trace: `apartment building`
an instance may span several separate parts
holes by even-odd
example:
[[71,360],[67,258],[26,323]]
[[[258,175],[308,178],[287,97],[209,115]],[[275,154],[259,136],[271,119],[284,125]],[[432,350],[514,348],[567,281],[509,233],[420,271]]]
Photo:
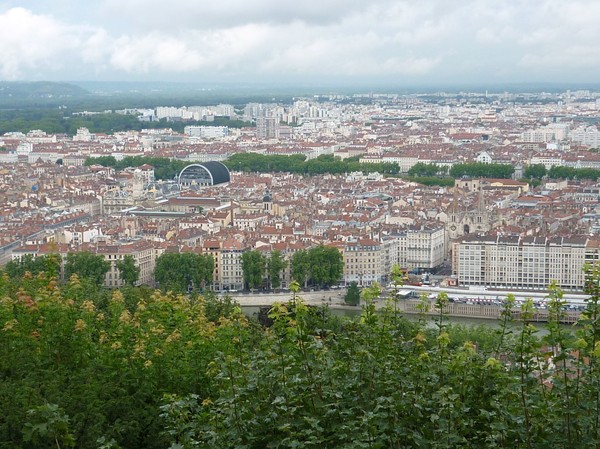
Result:
[[231,290],[242,290],[244,287],[244,282],[242,264],[242,255],[245,249],[244,245],[238,241],[233,239],[227,239],[222,243],[220,252],[218,254],[220,261],[220,268],[221,266],[220,276],[218,279],[218,289]]
[[128,255],[132,257],[136,266],[140,268],[140,272],[137,285],[147,285],[154,286],[154,272],[156,264],[156,252],[154,246],[151,242],[145,240],[141,240],[128,244],[106,245],[97,246],[95,252],[98,255],[102,255],[110,264],[110,270],[105,274],[104,287],[115,288],[122,287],[125,283],[121,278],[117,266],[117,262],[124,259]]
[[498,288],[533,289],[545,290],[553,280],[564,290],[582,290],[584,286],[584,274],[582,270],[586,262],[594,263],[599,260],[600,242],[585,236],[558,237],[469,235],[453,243],[452,260],[453,273],[457,276],[460,284],[465,286],[480,285]]
[[440,224],[430,223],[417,226],[411,226],[382,237],[382,267],[384,276],[389,274],[393,265],[397,265],[405,269],[412,271],[431,271],[443,264],[445,259],[447,246],[446,232],[444,226]]
[[382,283],[386,278],[387,273],[383,273],[383,254],[381,242],[366,238],[353,241],[349,241],[344,244],[342,252],[344,265],[344,280],[347,285],[354,281],[360,286],[369,286],[375,281]]
[[[137,285],[147,285],[154,286],[154,272],[157,258],[162,252],[157,250],[152,242],[145,240],[141,240],[122,244],[83,245],[78,248],[78,251],[87,251],[97,255],[101,255],[104,259],[110,263],[109,271],[105,274],[104,287],[113,288],[123,287],[124,283],[117,268],[117,262],[124,259],[128,255],[132,256],[136,266],[140,268],[140,272]],[[62,244],[55,245],[47,244],[41,245],[24,245],[13,250],[12,259],[19,259],[26,255],[40,256],[54,253],[58,253],[61,257],[61,271],[64,277],[64,266],[69,252],[73,252],[72,248]]]

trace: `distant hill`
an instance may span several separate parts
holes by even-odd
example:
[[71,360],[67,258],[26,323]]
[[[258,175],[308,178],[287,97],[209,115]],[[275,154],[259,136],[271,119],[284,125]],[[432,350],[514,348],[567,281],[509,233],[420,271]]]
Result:
[[12,82],[0,81],[0,108],[17,108],[25,106],[52,106],[68,100],[80,99],[90,96],[89,92],[82,88],[72,84],[60,82],[49,82],[45,81],[37,82]]

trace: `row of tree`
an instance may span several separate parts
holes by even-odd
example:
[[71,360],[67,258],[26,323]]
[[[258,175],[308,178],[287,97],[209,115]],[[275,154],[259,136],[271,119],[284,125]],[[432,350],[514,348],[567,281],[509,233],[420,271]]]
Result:
[[191,125],[214,126],[227,126],[232,128],[251,127],[252,123],[245,122],[238,120],[231,120],[225,117],[216,117],[214,121],[169,121],[165,119],[151,122],[140,121],[137,115],[130,114],[102,113],[87,115],[68,115],[59,110],[35,109],[30,110],[24,109],[0,110],[0,135],[9,132],[21,132],[26,133],[32,130],[41,130],[51,134],[60,134],[75,135],[78,129],[82,127],[88,128],[92,133],[111,133],[134,130],[139,131],[143,129],[171,129],[176,132],[183,133],[185,126]]
[[562,166],[552,166],[549,170],[542,164],[531,164],[524,171],[524,178],[529,179],[540,180],[545,177],[552,179],[562,179],[571,180],[575,179],[596,180],[600,178],[600,170],[591,168],[578,168]]
[[247,172],[287,172],[310,175],[327,174],[340,174],[361,171],[367,173],[372,173],[377,172],[385,174],[395,174],[399,173],[399,168],[398,164],[390,163],[362,163],[358,162],[358,158],[341,159],[332,155],[321,155],[314,159],[306,160],[305,155],[292,155],[288,156],[280,155],[264,155],[253,153],[237,153],[228,158],[225,164],[232,170]]
[[[162,290],[180,293],[209,290],[213,288],[214,259],[211,254],[184,253],[164,253],[157,258],[154,274],[156,283]],[[335,285],[343,276],[343,258],[338,248],[321,246],[295,252],[291,260],[291,269],[292,277],[305,286],[312,285],[321,287]],[[259,288],[276,289],[281,288],[283,272],[288,264],[280,250],[271,251],[268,256],[257,250],[249,250],[242,253],[241,264],[245,286],[251,290]],[[103,256],[84,251],[67,254],[64,265],[64,278],[68,279],[75,274],[82,279],[87,279],[97,286],[102,286],[106,275],[111,267],[110,262],[105,260]],[[56,253],[42,256],[27,255],[9,262],[5,267],[5,272],[12,278],[21,278],[28,272],[34,275],[45,272],[55,276],[60,276],[61,264],[60,254]],[[127,285],[133,286],[139,280],[140,270],[131,254],[115,262],[120,278]]]
[[169,180],[173,179],[180,173],[182,169],[191,164],[191,162],[159,157],[139,156],[128,156],[118,161],[112,156],[101,156],[93,158],[89,157],[85,160],[84,164],[88,166],[91,165],[101,165],[105,167],[111,167],[117,170],[122,170],[128,167],[138,167],[147,164],[153,166],[154,170],[155,179],[160,180]]
[[[94,285],[99,286],[103,284],[106,273],[110,270],[110,263],[100,256],[82,250],[82,252],[68,253],[64,264],[64,276],[67,280],[73,275],[90,280]],[[57,253],[47,255],[35,256],[28,254],[20,258],[9,261],[3,269],[11,278],[21,278],[27,273],[37,275],[44,272],[57,277],[61,269],[61,256]],[[131,255],[127,255],[122,259],[116,261],[116,267],[119,272],[120,278],[127,285],[133,285],[139,280],[140,269]]]
[[496,178],[507,179],[511,178],[514,172],[514,167],[509,164],[489,164],[476,162],[472,163],[453,164],[451,168],[435,164],[428,164],[420,162],[410,168],[407,174],[412,177],[421,177],[425,178],[440,177],[448,177],[455,179],[463,177],[482,178]]
[[[336,284],[343,277],[343,258],[338,248],[320,245],[309,249],[295,252],[292,257],[290,263],[292,278],[304,286],[312,285],[320,287],[328,287]],[[242,267],[245,286],[251,290],[261,287],[276,289],[281,286],[282,273],[288,263],[283,257],[279,250],[272,251],[268,257],[257,250],[251,250],[242,253]]]

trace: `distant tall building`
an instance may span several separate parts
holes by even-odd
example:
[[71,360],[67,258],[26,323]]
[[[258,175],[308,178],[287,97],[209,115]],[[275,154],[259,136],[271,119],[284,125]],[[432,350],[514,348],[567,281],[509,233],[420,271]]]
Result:
[[277,117],[259,117],[256,119],[257,133],[257,137],[263,139],[277,138],[277,131],[279,122]]

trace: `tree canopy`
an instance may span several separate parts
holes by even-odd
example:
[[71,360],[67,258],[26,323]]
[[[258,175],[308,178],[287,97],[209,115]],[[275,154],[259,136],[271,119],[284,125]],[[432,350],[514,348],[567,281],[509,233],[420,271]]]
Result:
[[[531,321],[536,317],[533,300],[518,305],[510,294],[505,298],[496,327],[469,327],[453,324],[447,318],[448,297],[441,292],[435,300],[421,299],[417,320],[406,320],[397,311],[398,301],[392,296],[375,311],[380,291],[376,284],[364,291],[365,305],[358,319],[333,317],[329,308],[306,306],[295,283],[290,302],[275,304],[268,312],[270,322],[264,325],[242,315],[239,307],[228,300],[216,302],[213,296],[167,294],[135,287],[112,291],[88,287],[75,275],[63,286],[48,272],[11,278],[0,274],[0,446],[19,448],[118,448],[124,449],[265,447],[384,448],[391,447],[464,448],[588,448],[600,445],[598,394],[600,383],[600,266],[585,266],[585,308],[577,327],[560,325],[566,308],[561,290],[550,284],[546,300],[549,317],[542,333]],[[433,323],[427,313],[434,309]]]
[[390,163],[360,163],[354,160],[341,159],[332,155],[321,155],[314,159],[306,160],[305,155],[263,155],[255,153],[238,153],[229,157],[225,163],[231,170],[250,172],[288,172],[302,174],[313,175],[329,173],[332,174],[340,174],[360,171],[368,173],[377,172],[387,174],[395,174],[399,173],[399,168],[398,164]]
[[342,278],[343,272],[343,258],[340,251],[334,247],[321,245],[305,250],[298,251],[292,256],[291,263],[291,269],[292,277],[299,283],[305,286],[311,283],[316,286],[321,287],[328,287],[336,284]]
[[282,271],[287,267],[287,261],[283,257],[281,251],[277,250],[273,250],[270,255],[267,261],[267,268],[269,276],[269,280],[271,288],[276,289],[281,288],[281,283]]
[[125,255],[123,259],[116,261],[116,267],[119,271],[120,278],[124,281],[126,285],[134,285],[138,281],[140,273],[140,267],[136,265],[135,260],[132,255]]
[[154,169],[155,180],[169,180],[175,178],[183,168],[193,163],[188,161],[181,161],[173,159],[157,157],[139,156],[128,156],[119,161],[112,156],[102,156],[95,158],[87,158],[84,165],[94,165],[96,164],[108,167],[112,167],[116,170],[122,170],[128,167],[138,167],[145,164],[153,165]]
[[171,291],[179,293],[202,290],[208,287],[212,287],[214,264],[213,256],[209,254],[198,254],[190,252],[184,252],[180,253],[164,253],[157,257],[154,275],[158,286],[164,291]]
[[241,258],[243,275],[245,285],[251,290],[262,286],[265,277],[267,264],[267,259],[260,251],[255,250],[244,251]]
[[510,179],[514,172],[514,167],[509,164],[503,164],[491,163],[493,164],[480,163],[474,162],[476,163],[466,163],[453,165],[449,172],[450,176],[454,178],[460,178],[464,176],[471,177],[493,178]]
[[74,273],[80,278],[88,279],[98,286],[103,285],[105,275],[110,269],[110,262],[106,261],[103,256],[94,254],[86,251],[70,253],[68,252],[64,268],[65,272],[65,278],[69,279]]

